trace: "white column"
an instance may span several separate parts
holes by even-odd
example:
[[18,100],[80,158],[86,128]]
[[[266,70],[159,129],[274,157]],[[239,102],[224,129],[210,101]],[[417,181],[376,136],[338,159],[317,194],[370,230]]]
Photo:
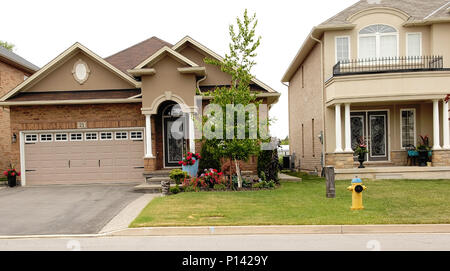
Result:
[[195,129],[194,122],[193,117],[194,119],[194,115],[193,113],[189,113],[188,117],[189,119],[189,146],[190,152],[195,153]]
[[351,129],[350,108],[350,104],[345,104],[345,152],[353,152],[351,145]]
[[151,123],[151,117],[150,113],[145,115],[146,119],[146,123],[145,132],[146,137],[145,144],[145,157],[148,158],[154,158],[152,152],[152,135],[151,130],[152,132]]
[[440,127],[439,114],[439,102],[438,100],[434,100],[433,103],[433,148],[434,150],[438,150],[441,149],[440,142],[440,132],[439,125]]
[[342,141],[341,122],[341,106],[340,104],[336,104],[335,107],[335,126],[336,130],[335,134],[336,140],[336,148],[335,152],[343,152],[342,147]]
[[449,128],[449,114],[448,109],[449,111],[448,103],[444,101],[443,102],[443,121],[442,119],[443,127],[443,148],[446,149],[450,149],[450,145]]

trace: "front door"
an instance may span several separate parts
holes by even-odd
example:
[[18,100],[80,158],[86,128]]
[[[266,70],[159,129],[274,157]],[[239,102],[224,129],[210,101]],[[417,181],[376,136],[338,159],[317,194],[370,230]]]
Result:
[[182,160],[185,141],[184,138],[184,123],[183,118],[173,118],[166,117],[164,120],[164,151],[165,167],[175,167],[179,166],[178,162]]
[[388,141],[387,137],[388,133],[388,115],[387,111],[372,111],[368,112],[351,112],[351,130],[352,148],[355,149],[358,145],[361,138],[365,138],[365,142],[368,146],[368,152],[367,159],[370,161],[386,161],[389,159],[388,152]]

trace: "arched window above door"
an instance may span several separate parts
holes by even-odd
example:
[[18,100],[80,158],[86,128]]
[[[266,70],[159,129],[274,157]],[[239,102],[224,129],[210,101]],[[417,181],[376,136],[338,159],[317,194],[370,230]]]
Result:
[[371,25],[364,28],[359,31],[358,52],[360,59],[369,59],[390,58],[398,56],[398,31],[394,27],[386,25],[380,24]]

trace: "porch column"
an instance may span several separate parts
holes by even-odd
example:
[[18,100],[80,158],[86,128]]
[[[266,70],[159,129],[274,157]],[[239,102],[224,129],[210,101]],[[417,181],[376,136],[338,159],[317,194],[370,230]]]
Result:
[[336,130],[335,133],[336,143],[336,147],[335,151],[336,153],[341,152],[343,152],[342,147],[342,141],[341,122],[341,106],[340,104],[336,104],[335,107],[335,126]]
[[439,100],[433,100],[433,148],[434,150],[438,150],[441,149],[440,142],[440,132],[439,127],[440,123],[439,118]]
[[190,152],[195,153],[195,129],[194,122],[193,117],[194,119],[194,112],[193,114],[192,112],[188,114],[189,122],[189,148]]
[[449,127],[449,114],[448,109],[449,111],[448,103],[445,101],[443,101],[443,121],[442,119],[443,127],[443,148],[446,149],[450,149]]
[[353,152],[351,145],[351,130],[350,111],[350,104],[345,104],[345,152]]
[[145,158],[154,158],[152,152],[152,135],[151,130],[152,132],[151,123],[151,116],[150,114],[146,114],[145,116],[146,120],[145,133]]

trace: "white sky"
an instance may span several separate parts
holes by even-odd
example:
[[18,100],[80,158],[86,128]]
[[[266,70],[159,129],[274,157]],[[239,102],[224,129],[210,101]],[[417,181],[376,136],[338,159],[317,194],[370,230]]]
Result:
[[186,35],[190,36],[222,56],[227,52],[227,46],[229,42],[228,25],[234,23],[237,16],[241,16],[246,7],[252,15],[255,11],[259,22],[257,30],[262,37],[261,45],[258,49],[257,65],[253,72],[256,77],[281,93],[280,101],[271,109],[271,117],[277,120],[271,128],[272,135],[282,138],[288,135],[288,116],[287,87],[280,83],[281,78],[313,26],[317,25],[358,1],[355,0],[332,0],[296,1],[280,0],[276,1],[248,0],[226,0],[222,1],[202,0],[140,1],[136,0],[118,1],[113,0],[105,1],[96,0],[58,1],[43,0],[35,1],[2,1],[0,9],[2,25],[0,29],[0,39],[16,44],[15,52],[29,61],[41,67],[50,61],[74,43],[78,41],[102,57],[106,57],[152,36],[156,36],[170,43],[174,44]]

